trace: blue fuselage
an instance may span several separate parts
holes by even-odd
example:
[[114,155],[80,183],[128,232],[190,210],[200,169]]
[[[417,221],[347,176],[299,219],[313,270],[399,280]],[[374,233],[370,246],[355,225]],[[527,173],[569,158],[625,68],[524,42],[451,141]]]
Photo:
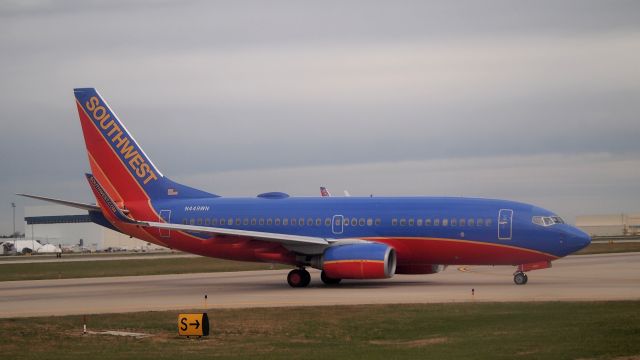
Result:
[[538,251],[558,257],[566,256],[588,245],[590,241],[589,235],[574,227],[563,223],[544,226],[532,222],[533,216],[557,216],[551,212],[532,205],[511,201],[469,198],[435,197],[356,197],[334,198],[230,198],[219,197],[215,198],[155,201],[153,205],[157,212],[172,223],[239,229],[273,233],[291,234],[335,239],[356,238],[435,238],[496,244]]

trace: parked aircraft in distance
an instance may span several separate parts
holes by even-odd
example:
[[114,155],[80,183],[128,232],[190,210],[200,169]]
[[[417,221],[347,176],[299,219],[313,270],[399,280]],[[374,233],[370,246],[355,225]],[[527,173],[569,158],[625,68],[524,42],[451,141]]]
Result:
[[306,287],[310,281],[309,267],[320,269],[322,282],[333,285],[344,279],[373,279],[388,278],[396,274],[429,274],[439,272],[445,265],[505,265],[518,266],[513,278],[516,284],[526,284],[526,271],[549,267],[552,261],[582,249],[590,243],[589,235],[567,224],[555,213],[533,205],[503,200],[451,197],[293,197],[281,192],[269,192],[246,198],[226,198],[174,182],[162,174],[94,88],[79,88],[74,91],[92,174],[85,175],[97,200],[97,205],[87,204],[29,195],[36,198],[87,210],[92,220],[96,223],[146,241],[191,253],[225,259],[288,264],[295,268],[286,277],[291,287]]
[[[329,197],[333,196],[331,194],[326,187],[320,187],[321,198],[322,197]],[[349,197],[351,196],[349,192],[346,190],[344,190],[344,196]]]
[[324,187],[320,187],[320,191],[321,197],[330,197],[332,196],[330,192]]

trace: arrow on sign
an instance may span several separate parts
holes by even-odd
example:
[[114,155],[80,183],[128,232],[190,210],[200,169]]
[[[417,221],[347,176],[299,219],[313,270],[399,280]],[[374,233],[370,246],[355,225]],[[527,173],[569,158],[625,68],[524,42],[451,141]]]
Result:
[[195,323],[190,323],[188,324],[192,326],[195,325],[195,328],[198,329],[200,325],[200,322],[196,319]]

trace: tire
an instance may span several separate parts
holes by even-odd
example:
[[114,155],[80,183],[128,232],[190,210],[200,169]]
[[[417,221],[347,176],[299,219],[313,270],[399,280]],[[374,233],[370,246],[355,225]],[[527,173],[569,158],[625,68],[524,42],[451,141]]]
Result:
[[526,275],[527,274],[521,273],[523,272],[519,272],[514,275],[514,283],[517,285],[522,285],[526,284],[528,279]]
[[300,272],[301,272],[303,277],[303,281],[300,287],[307,287],[310,283],[311,279],[311,275],[310,274],[307,270],[301,269]]
[[310,282],[311,278],[309,272],[303,269],[295,269],[291,270],[287,276],[287,281],[290,286],[296,288],[302,287],[306,287]]
[[324,284],[329,285],[336,285],[340,283],[342,279],[336,279],[328,277],[324,271],[322,271],[321,274],[321,279]]

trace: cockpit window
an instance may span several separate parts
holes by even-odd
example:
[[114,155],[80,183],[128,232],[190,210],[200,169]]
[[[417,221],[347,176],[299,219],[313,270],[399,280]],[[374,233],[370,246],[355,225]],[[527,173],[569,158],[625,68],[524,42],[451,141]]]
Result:
[[531,221],[535,224],[542,226],[551,226],[557,224],[563,224],[565,223],[563,219],[561,217],[557,216],[533,216]]

